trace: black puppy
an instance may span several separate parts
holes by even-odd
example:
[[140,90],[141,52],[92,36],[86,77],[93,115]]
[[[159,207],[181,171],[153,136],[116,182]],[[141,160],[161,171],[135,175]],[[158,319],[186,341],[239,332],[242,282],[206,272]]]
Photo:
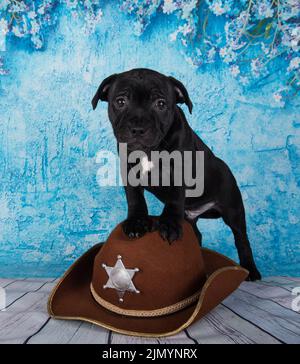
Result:
[[[152,70],[146,69],[135,69],[130,71],[109,76],[100,85],[92,101],[93,109],[95,109],[99,100],[108,101],[108,114],[118,143],[127,143],[129,151],[142,150],[148,154],[152,150],[181,151],[204,151],[204,191],[202,195],[197,197],[186,197],[186,186],[168,186],[144,187],[165,204],[163,211],[158,222],[158,230],[163,238],[171,242],[181,237],[182,231],[181,221],[184,217],[190,222],[201,244],[202,237],[196,225],[198,218],[218,218],[222,217],[224,221],[232,230],[241,265],[250,271],[249,280],[257,280],[262,277],[256,267],[246,230],[245,213],[242,198],[234,176],[227,165],[222,160],[218,159],[189,126],[182,110],[176,104],[185,102],[191,114],[193,106],[187,91],[183,84],[172,77],[168,77]],[[153,229],[153,221],[149,217],[144,195],[144,188],[140,185],[135,187],[128,185],[125,188],[128,205],[128,218],[123,224],[124,232],[130,237],[138,237]]]

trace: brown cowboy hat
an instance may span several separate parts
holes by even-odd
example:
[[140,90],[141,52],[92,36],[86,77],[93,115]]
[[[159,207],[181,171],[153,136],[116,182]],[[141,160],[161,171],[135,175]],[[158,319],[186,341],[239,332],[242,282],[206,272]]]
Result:
[[248,271],[244,269],[228,258],[214,251],[200,247],[192,228],[188,222],[183,222],[183,238],[174,242],[170,245],[160,237],[157,231],[148,233],[140,239],[130,240],[124,234],[121,225],[118,225],[109,237],[106,243],[94,246],[75,262],[66,273],[54,289],[49,299],[48,310],[51,316],[58,319],[81,320],[93,323],[123,334],[142,336],[169,336],[179,332],[209,312],[238,287],[248,277]]

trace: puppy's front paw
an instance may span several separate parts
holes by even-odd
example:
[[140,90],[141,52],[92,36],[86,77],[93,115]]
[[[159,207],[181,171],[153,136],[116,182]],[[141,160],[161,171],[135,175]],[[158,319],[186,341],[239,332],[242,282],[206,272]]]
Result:
[[247,281],[254,281],[261,280],[261,275],[256,266],[254,262],[249,262],[245,263],[241,263],[241,266],[249,271],[249,276],[247,277]]
[[153,223],[151,218],[147,216],[143,217],[136,217],[130,218],[124,221],[122,225],[123,230],[126,235],[131,239],[138,238],[142,237],[146,233],[152,231],[153,227]]
[[165,240],[167,240],[170,244],[174,241],[180,239],[182,236],[182,225],[178,222],[175,220],[171,218],[160,218],[158,228],[160,236]]
[[262,278],[260,273],[256,267],[254,267],[256,266],[252,267],[248,269],[249,271],[249,275],[247,279],[249,281],[254,281],[261,280],[261,278]]

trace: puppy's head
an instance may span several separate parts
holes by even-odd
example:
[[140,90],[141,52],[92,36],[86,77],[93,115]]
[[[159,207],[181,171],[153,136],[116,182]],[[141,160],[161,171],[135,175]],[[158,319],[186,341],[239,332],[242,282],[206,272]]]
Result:
[[119,74],[114,74],[106,78],[100,85],[92,101],[93,110],[96,108],[99,100],[108,102],[108,113],[116,138],[119,143],[128,143],[128,150],[140,150],[149,151],[159,145],[167,133],[174,119],[174,112],[177,103],[185,103],[188,107],[189,111],[192,112],[192,104],[187,91],[181,82],[172,77],[165,76],[155,71],[147,69],[136,69]]

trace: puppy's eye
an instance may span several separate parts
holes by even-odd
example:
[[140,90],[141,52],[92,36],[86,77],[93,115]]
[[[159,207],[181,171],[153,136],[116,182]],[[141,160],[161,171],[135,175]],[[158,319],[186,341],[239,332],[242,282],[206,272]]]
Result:
[[123,108],[126,104],[126,99],[123,97],[118,97],[116,100],[116,104],[119,108]]
[[164,110],[166,107],[166,101],[163,99],[159,99],[158,101],[157,99],[155,106],[156,104],[156,107],[160,110]]

